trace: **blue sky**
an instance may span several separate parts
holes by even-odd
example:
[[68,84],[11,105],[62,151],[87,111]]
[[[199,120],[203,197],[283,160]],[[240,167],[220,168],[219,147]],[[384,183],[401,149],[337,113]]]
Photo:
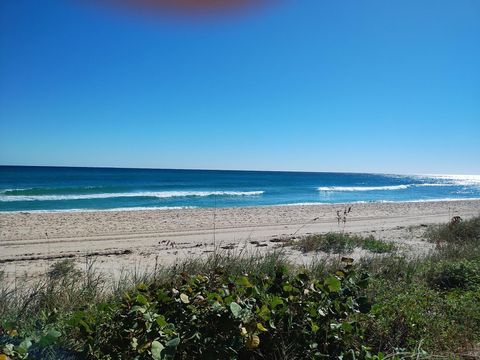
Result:
[[231,169],[480,174],[480,2],[476,0],[379,0],[359,1],[287,0],[237,15],[205,17],[172,17],[98,6],[86,1],[3,0],[0,6],[0,164]]

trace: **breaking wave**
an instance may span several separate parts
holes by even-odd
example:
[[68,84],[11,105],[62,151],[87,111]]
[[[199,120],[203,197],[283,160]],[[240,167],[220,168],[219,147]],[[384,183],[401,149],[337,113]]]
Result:
[[137,192],[115,193],[82,194],[41,195],[0,195],[0,201],[6,202],[23,201],[48,201],[71,200],[107,199],[108,198],[159,198],[192,197],[198,197],[221,196],[225,197],[238,196],[257,196],[262,195],[264,191],[194,191],[160,191],[154,192],[150,191],[148,192]]
[[413,187],[441,187],[462,186],[456,183],[420,183],[416,184],[405,184],[401,185],[379,186],[339,186],[319,187],[318,191],[343,192],[371,191],[389,191],[402,190],[407,189]]
[[338,192],[342,191],[346,192],[359,191],[384,191],[399,190],[406,189],[410,187],[410,185],[395,185],[391,186],[356,186],[352,187],[348,186],[341,186],[319,187],[318,190],[321,191],[327,191]]

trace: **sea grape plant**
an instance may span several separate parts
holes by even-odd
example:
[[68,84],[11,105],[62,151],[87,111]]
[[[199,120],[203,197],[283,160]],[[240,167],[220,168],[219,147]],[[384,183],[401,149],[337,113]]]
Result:
[[207,274],[191,275],[183,274],[169,284],[140,285],[133,291],[126,293],[119,304],[105,305],[100,309],[76,312],[69,323],[77,332],[77,349],[83,349],[88,358],[97,359],[237,359],[276,358],[289,354],[301,354],[306,358],[357,358],[363,354],[364,349],[361,345],[363,335],[358,324],[359,316],[369,310],[369,304],[363,295],[368,279],[367,274],[356,274],[348,264],[344,269],[321,279],[312,277],[306,270],[295,274],[283,266],[277,266],[273,276],[252,275],[228,276],[220,270]]

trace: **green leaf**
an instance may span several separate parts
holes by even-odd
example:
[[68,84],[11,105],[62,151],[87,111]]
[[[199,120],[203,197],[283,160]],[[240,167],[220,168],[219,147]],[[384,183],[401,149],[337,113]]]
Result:
[[215,301],[211,306],[212,310],[216,312],[219,312],[223,310],[225,308],[217,301]]
[[175,348],[179,345],[180,341],[180,338],[178,337],[173,339],[172,339],[165,344],[166,347],[169,348]]
[[231,302],[230,305],[230,309],[232,313],[235,318],[239,318],[241,314],[242,310],[241,306],[235,302]]
[[156,293],[157,300],[161,303],[167,303],[171,301],[171,298],[169,294],[163,289],[158,289]]
[[167,325],[168,324],[167,321],[166,321],[164,316],[161,315],[157,317],[156,320],[155,320],[158,325],[158,326],[163,327]]
[[352,324],[348,322],[344,322],[343,324],[342,322],[342,327],[344,331],[348,333],[352,332],[353,328]]
[[50,345],[56,342],[57,340],[61,335],[62,334],[58,331],[54,329],[50,329],[45,335],[40,338],[39,345],[43,347],[49,346]]
[[236,281],[237,286],[238,285],[248,287],[252,287],[252,285],[247,277],[243,276]]
[[336,292],[340,291],[341,287],[341,281],[337,278],[333,276],[328,276],[325,280],[324,282],[325,284],[328,288],[330,292]]
[[284,304],[282,298],[278,296],[274,296],[270,301],[270,304],[271,308],[275,308],[276,306]]
[[28,339],[23,340],[15,349],[18,353],[23,354],[23,355],[28,353],[29,348],[33,345],[32,344],[31,340],[27,338]]
[[258,312],[258,316],[262,319],[266,321],[270,319],[270,312],[269,308],[265,305],[262,305]]
[[88,323],[87,323],[83,320],[79,320],[78,323],[78,327],[82,326],[86,333],[92,333],[92,330]]
[[263,332],[269,331],[262,325],[264,324],[258,323],[257,324],[257,329]]
[[160,342],[155,340],[155,341],[152,342],[151,346],[151,350],[152,358],[155,360],[161,360],[161,352],[163,351],[164,347]]
[[139,312],[143,314],[147,311],[147,308],[144,306],[143,306],[136,305],[132,307],[129,313],[132,313]]
[[148,303],[148,301],[146,297],[141,294],[138,294],[136,297],[136,302],[142,305],[147,305]]

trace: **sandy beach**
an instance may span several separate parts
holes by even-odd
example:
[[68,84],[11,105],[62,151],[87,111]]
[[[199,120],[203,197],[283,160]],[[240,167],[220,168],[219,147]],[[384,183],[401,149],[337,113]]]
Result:
[[[468,218],[480,214],[480,199],[471,201],[380,203],[292,206],[279,206],[166,210],[30,213],[0,213],[0,267],[8,277],[25,276],[34,277],[43,273],[54,261],[70,258],[81,264],[88,258],[95,259],[95,266],[110,274],[117,274],[121,271],[152,268],[155,264],[170,265],[187,258],[196,258],[210,254],[215,247],[220,251],[264,252],[279,248],[276,239],[289,236],[342,230],[337,221],[336,212],[348,206],[352,208],[345,225],[345,231],[360,234],[373,234],[376,238],[397,243],[404,250],[413,254],[421,253],[433,248],[431,244],[425,242],[422,237],[425,225],[446,222],[453,216]],[[287,255],[298,264],[308,262],[311,257],[291,249],[286,249]],[[353,255],[357,257],[364,255],[359,249]]]

